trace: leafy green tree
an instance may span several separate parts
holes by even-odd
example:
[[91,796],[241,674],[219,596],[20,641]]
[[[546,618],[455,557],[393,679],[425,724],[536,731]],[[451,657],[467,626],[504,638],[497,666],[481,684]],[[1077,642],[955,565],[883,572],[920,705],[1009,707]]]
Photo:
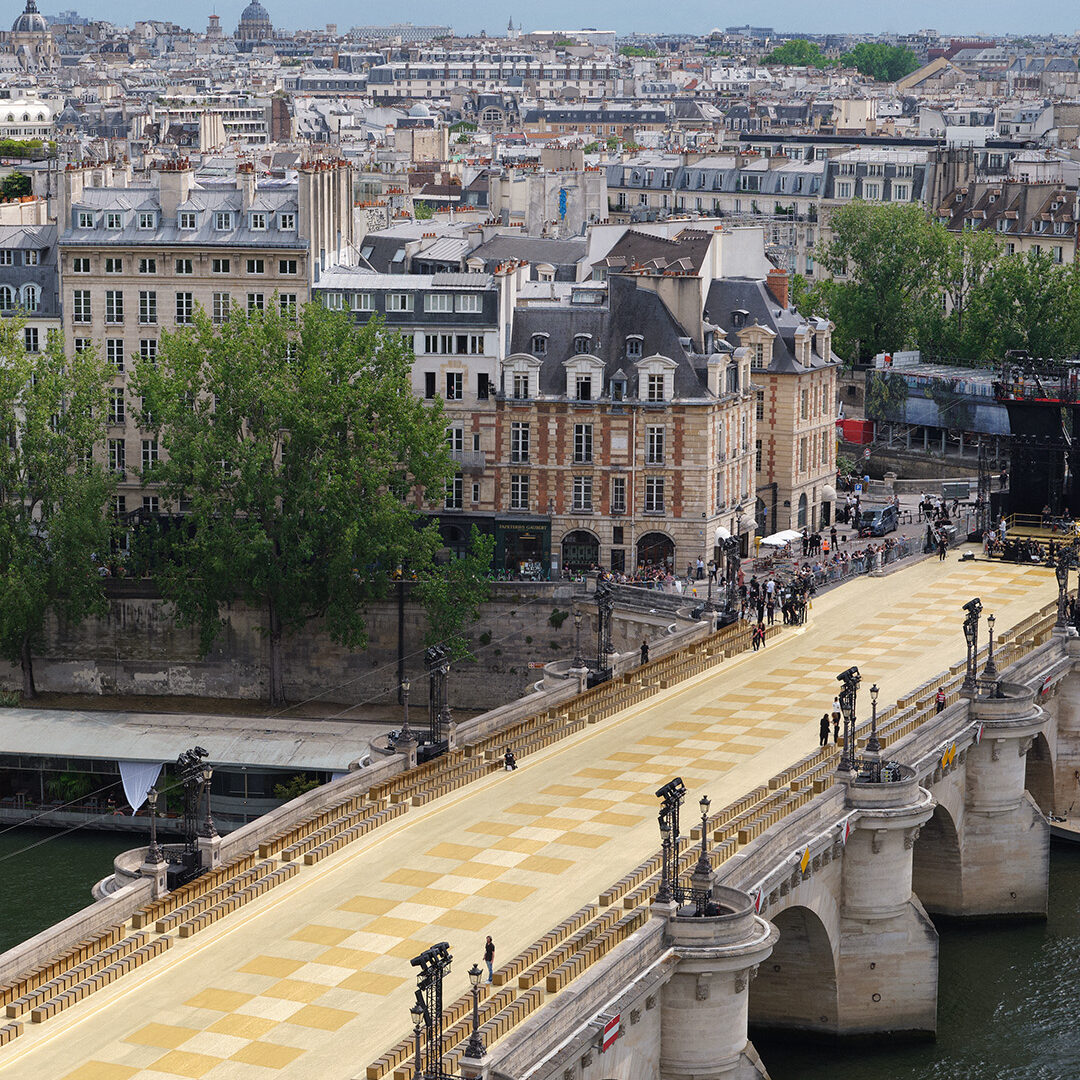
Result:
[[912,50],[904,46],[892,46],[878,42],[861,42],[843,57],[843,63],[847,66],[855,67],[860,73],[880,82],[894,82],[917,70],[920,65],[918,59]]
[[414,219],[419,220],[429,220],[433,218],[434,212],[430,204],[422,201],[418,201],[413,204]]
[[988,270],[983,285],[969,305],[969,338],[975,358],[997,363],[1009,349],[1023,349],[1037,357],[1064,357],[1080,350],[1080,271],[1075,264],[1056,265],[1048,253],[1030,251],[1025,254],[999,258]]
[[228,322],[216,326],[199,310],[191,325],[162,334],[157,363],[138,362],[133,391],[144,400],[139,424],[156,434],[165,456],[144,478],[161,484],[164,498],[184,511],[185,528],[172,530],[159,582],[183,622],[197,626],[206,650],[222,628],[222,607],[238,600],[261,612],[270,656],[269,693],[274,705],[285,701],[281,651],[286,640],[313,619],[323,619],[332,639],[349,648],[366,642],[364,603],[387,593],[391,571],[404,563],[425,568],[440,540],[434,525],[423,526],[413,497],[443,490],[452,470],[441,409],[424,404],[410,389],[412,350],[375,320],[358,328],[347,315],[309,303],[295,322],[274,300],[266,312],[233,312]]
[[768,65],[785,66],[797,66],[823,68],[834,66],[835,62],[822,54],[819,46],[804,39],[793,39],[776,48],[766,55],[763,62]]
[[105,610],[103,563],[109,552],[113,532],[106,510],[115,482],[100,462],[92,461],[90,449],[104,440],[107,396],[113,370],[90,349],[66,358],[60,336],[51,334],[43,352],[27,352],[18,319],[0,322],[0,651],[10,662],[20,664],[24,696],[34,698],[33,652],[40,646],[46,618],[51,613],[72,623]]
[[0,191],[6,199],[11,200],[30,195],[32,190],[30,177],[25,174],[15,171],[6,175],[0,183]]
[[836,324],[836,352],[853,360],[871,358],[879,352],[916,347],[920,313],[929,296],[939,303],[932,278],[937,250],[922,209],[917,206],[856,201],[837,208],[830,217],[831,238],[814,251],[818,262],[831,274],[839,276],[839,280],[821,282],[815,290],[813,300]]
[[981,292],[993,267],[1003,256],[1002,245],[992,232],[968,229],[953,234],[939,223],[926,222],[927,236],[933,259],[932,275],[938,292],[929,291],[917,315],[919,347],[930,355],[951,359],[977,356],[981,350],[979,340],[974,338],[970,315],[973,304],[979,310]]
[[490,594],[490,573],[495,543],[493,536],[483,534],[473,525],[466,553],[420,575],[413,594],[425,608],[429,619],[425,645],[444,644],[449,648],[451,660],[474,659],[466,633],[468,626],[477,621],[480,606]]

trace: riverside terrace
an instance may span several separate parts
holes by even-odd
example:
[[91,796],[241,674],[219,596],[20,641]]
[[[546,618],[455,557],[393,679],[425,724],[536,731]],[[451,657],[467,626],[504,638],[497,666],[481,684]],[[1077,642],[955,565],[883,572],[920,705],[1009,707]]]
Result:
[[[193,934],[175,933],[170,949],[86,997],[68,1001],[63,1020],[28,1021],[0,1052],[0,1077],[39,1075],[65,1080],[158,1080],[173,1076],[343,1078],[387,1075],[402,1065],[382,1059],[408,1031],[413,975],[408,959],[438,940],[447,940],[458,960],[447,984],[447,1001],[458,1003],[467,985],[465,972],[491,933],[498,945],[499,964],[525,955],[546,928],[562,925],[566,940],[583,930],[568,925],[600,897],[616,917],[595,934],[618,952],[616,934],[633,932],[624,898],[646,882],[627,883],[619,910],[609,891],[656,854],[655,787],[681,773],[693,800],[707,792],[715,808],[774,799],[737,830],[726,856],[761,837],[785,805],[768,782],[817,751],[817,721],[835,694],[835,673],[854,663],[881,686],[883,709],[963,654],[958,605],[977,594],[1002,628],[1024,623],[1045,637],[1039,612],[1057,593],[1051,572],[1036,567],[927,561],[880,580],[861,580],[816,600],[810,625],[781,633],[760,653],[731,655],[718,667],[706,648],[675,657],[650,680],[617,685],[622,707],[602,717],[568,702],[559,713],[571,733],[555,740],[554,717],[544,719],[517,773],[480,769],[469,755],[416,777],[416,786],[390,781],[384,804],[376,791],[343,812],[357,815],[350,844],[330,835],[316,858],[286,880],[269,880],[281,866],[281,845],[306,841],[268,837],[236,875],[248,875],[234,893],[220,892],[206,910],[216,912]],[[574,985],[572,964],[527,999],[500,1003],[520,1021],[548,995]],[[808,794],[829,792],[832,750],[811,766]],[[366,830],[361,819],[412,802],[412,810]],[[319,793],[326,811],[336,791],[349,795],[350,777]],[[0,957],[0,980],[15,974],[17,956]],[[508,1033],[511,1025],[496,1012],[493,1031]],[[200,896],[183,896],[194,919]],[[471,767],[479,774],[467,787],[459,782]],[[505,738],[488,746],[497,755]]]

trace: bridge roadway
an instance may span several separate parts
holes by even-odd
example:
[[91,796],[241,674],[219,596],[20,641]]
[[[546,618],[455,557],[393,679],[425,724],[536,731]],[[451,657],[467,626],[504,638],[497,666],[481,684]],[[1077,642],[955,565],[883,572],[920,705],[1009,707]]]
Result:
[[177,941],[166,954],[44,1024],[27,1024],[25,1035],[0,1052],[0,1080],[176,1080],[268,1080],[273,1077],[349,1080],[406,1032],[414,982],[408,959],[436,940],[449,940],[456,961],[446,987],[447,1002],[465,991],[467,967],[481,958],[485,934],[494,936],[498,962],[509,959],[657,849],[655,787],[681,773],[689,790],[685,827],[692,823],[698,797],[707,792],[715,808],[737,798],[816,747],[819,716],[832,705],[836,673],[855,662],[864,674],[863,713],[870,681],[878,681],[883,705],[963,656],[960,603],[977,594],[1004,630],[1056,596],[1053,573],[1043,568],[930,560],[882,579],[861,578],[815,601],[810,626],[787,632],[759,654],[744,654],[529,757],[515,773],[499,772],[396,820],[196,936]]

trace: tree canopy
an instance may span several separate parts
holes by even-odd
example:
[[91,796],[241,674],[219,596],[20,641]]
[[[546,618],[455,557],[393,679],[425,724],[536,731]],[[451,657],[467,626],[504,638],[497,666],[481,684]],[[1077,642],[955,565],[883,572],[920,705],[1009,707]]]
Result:
[[869,359],[879,353],[915,348],[934,358],[996,364],[1008,349],[1024,349],[1038,356],[1064,356],[1080,351],[1080,271],[1075,264],[1057,264],[1048,250],[1010,255],[995,233],[979,230],[951,232],[917,206],[856,201],[834,210],[828,221],[831,237],[815,249],[815,259],[835,278],[810,284],[797,278],[792,293],[796,305],[804,311],[828,315],[836,324],[834,340],[837,353],[853,361]]
[[108,388],[115,370],[90,349],[65,357],[60,335],[51,335],[42,352],[27,351],[19,319],[0,321],[0,651],[11,662],[21,665],[24,696],[35,697],[32,657],[50,613],[73,622],[105,609],[103,570],[113,535],[106,508],[115,486],[114,477],[91,455],[91,448],[104,440]]
[[391,571],[404,564],[425,568],[440,542],[436,526],[423,523],[413,497],[418,492],[439,493],[452,472],[441,408],[424,403],[410,388],[411,348],[375,321],[358,328],[347,315],[311,303],[299,314],[280,310],[276,298],[266,311],[234,311],[226,322],[216,325],[200,310],[190,325],[162,335],[157,362],[139,361],[134,378],[135,393],[144,399],[140,425],[155,433],[164,454],[144,477],[161,484],[163,497],[183,510],[183,525],[167,533],[167,556],[159,573],[161,591],[175,602],[179,619],[197,626],[206,649],[221,629],[223,606],[237,599],[262,612],[270,650],[270,699],[283,702],[282,642],[314,618],[323,618],[332,639],[349,648],[365,644],[364,602],[386,594]]
[[779,46],[766,55],[763,61],[767,65],[790,66],[800,66],[822,68],[834,66],[836,62],[822,55],[819,45],[803,39],[792,39]]
[[843,57],[842,63],[846,66],[855,67],[860,73],[880,82],[895,82],[919,68],[920,64],[914,52],[906,46],[892,46],[878,42],[860,42],[848,53]]

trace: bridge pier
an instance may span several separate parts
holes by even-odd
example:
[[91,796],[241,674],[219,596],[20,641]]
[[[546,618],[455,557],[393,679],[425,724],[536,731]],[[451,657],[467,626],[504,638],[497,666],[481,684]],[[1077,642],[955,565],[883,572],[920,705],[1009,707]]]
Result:
[[846,781],[848,806],[859,811],[844,852],[838,951],[836,966],[837,1002],[837,1036],[863,1036],[882,1033],[932,1035],[936,1030],[938,942],[936,929],[912,891],[912,850],[920,828],[933,814],[934,801],[929,792],[920,787],[913,771],[905,768],[902,780],[893,782]]
[[[749,985],[762,961],[768,958],[779,935],[776,929],[756,915],[750,897],[739,889],[716,886],[712,891],[724,914],[708,917],[680,917],[667,905],[666,941],[675,949],[678,958],[674,973],[664,987],[661,1004],[660,1080],[756,1080],[764,1075],[747,1035]],[[654,913],[666,914],[659,905],[654,905]]]
[[953,907],[936,901],[931,909],[964,917],[1045,917],[1047,912],[1049,863],[1049,824],[1026,787],[1026,756],[1035,738],[1043,733],[1049,717],[1034,702],[1035,691],[1016,684],[1002,684],[1003,698],[973,698],[970,707],[970,717],[984,726],[980,742],[967,750],[965,803],[961,833],[960,888]]
[[[1057,720],[1056,729],[1054,807],[1057,813],[1068,818],[1074,813],[1080,813],[1080,672],[1076,666],[1059,684],[1054,703]],[[1080,638],[1069,638],[1066,642],[1066,653],[1075,665],[1080,664]]]

